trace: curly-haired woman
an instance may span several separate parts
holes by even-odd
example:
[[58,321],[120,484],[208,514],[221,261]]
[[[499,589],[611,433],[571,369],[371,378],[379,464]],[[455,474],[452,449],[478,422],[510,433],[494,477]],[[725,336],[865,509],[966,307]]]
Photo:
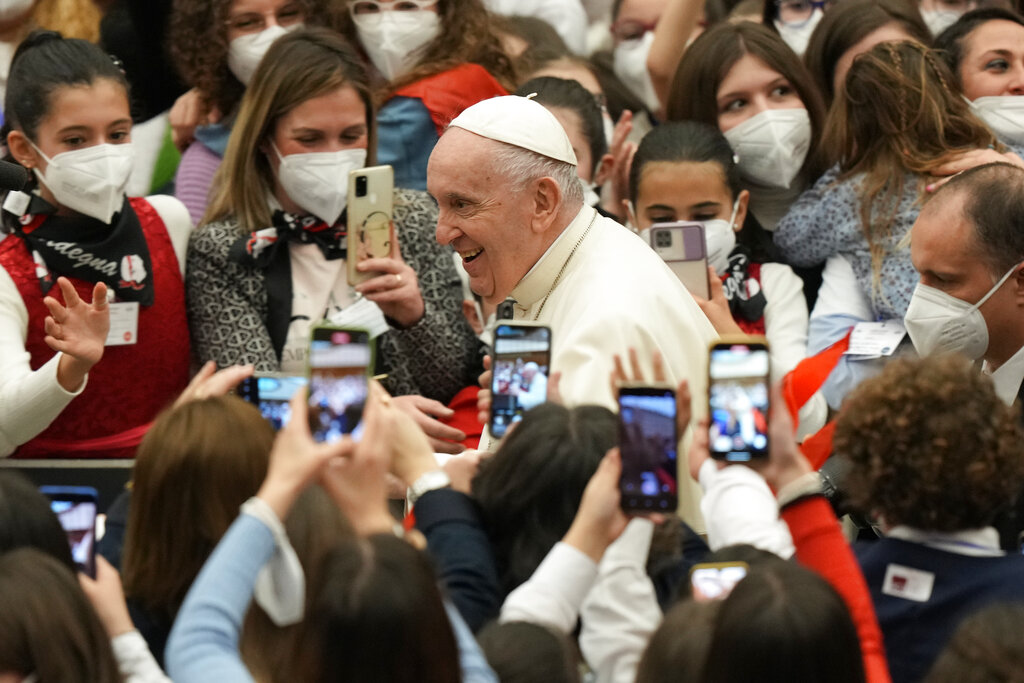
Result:
[[381,105],[378,115],[378,161],[394,166],[396,187],[426,190],[426,165],[433,148],[447,124],[464,109],[479,101],[510,92],[515,84],[514,67],[502,48],[487,11],[480,0],[345,0],[336,4],[339,10],[331,21],[351,43],[362,50],[378,76],[377,100]]
[[851,464],[847,490],[855,506],[878,517],[886,537],[858,548],[859,560],[873,598],[894,682],[920,681],[961,621],[968,615],[994,602],[1024,602],[1024,558],[1015,553],[1004,556],[993,521],[1000,512],[1009,507],[1024,483],[1024,440],[1016,409],[1005,405],[997,396],[990,380],[959,355],[915,360],[903,359],[890,363],[880,375],[864,382],[848,396],[837,422],[833,447]]
[[[206,209],[213,177],[224,155],[238,104],[259,62],[276,38],[298,27],[325,24],[327,0],[177,0],[174,5],[171,17],[170,46],[172,58],[183,79],[193,89],[180,98],[171,114],[172,125],[191,131],[197,121],[206,118],[208,112],[216,112],[210,119],[224,119],[194,129],[195,139],[183,153],[176,178],[175,194],[188,208],[194,224],[198,224]],[[192,133],[175,132],[189,139]]]

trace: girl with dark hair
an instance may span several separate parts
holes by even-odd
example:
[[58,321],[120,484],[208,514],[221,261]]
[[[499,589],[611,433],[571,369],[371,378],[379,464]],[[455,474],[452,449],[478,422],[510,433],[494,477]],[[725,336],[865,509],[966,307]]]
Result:
[[511,92],[516,80],[512,62],[505,53],[491,19],[481,0],[343,0],[337,3],[332,23],[351,43],[363,51],[374,68],[376,99],[380,106],[377,116],[379,142],[377,151],[379,163],[393,165],[395,172],[395,186],[426,191],[426,167],[430,154],[447,124],[466,108],[479,101]]
[[668,119],[675,121],[692,120],[715,126],[724,134],[737,156],[743,189],[750,191],[749,211],[765,229],[772,231],[795,199],[820,173],[817,150],[823,119],[820,96],[804,66],[778,35],[766,27],[748,22],[718,24],[702,34],[686,51],[675,75],[668,104]]
[[29,191],[8,193],[3,204],[3,225],[10,236],[0,244],[0,368],[1,400],[11,402],[3,417],[1,453],[21,444],[17,456],[131,457],[150,421],[187,384],[189,360],[183,281],[184,252],[191,226],[183,206],[171,198],[127,199],[124,188],[133,165],[128,89],[122,72],[105,52],[84,40],[62,39],[58,33],[39,32],[23,42],[15,56],[7,89],[5,132],[10,158],[34,175]]
[[826,14],[811,36],[804,60],[827,105],[831,105],[855,57],[866,52],[879,43],[888,41],[915,40],[926,45],[931,42],[931,35],[921,19],[914,4],[905,0],[850,0],[842,2]]
[[804,56],[812,36],[828,11],[836,4],[836,0],[763,0],[761,19],[763,25],[778,33],[788,46],[800,57]]
[[780,378],[806,356],[807,312],[801,279],[780,261],[770,236],[755,220],[747,221],[750,192],[741,188],[740,173],[728,140],[715,128],[706,124],[689,121],[663,124],[646,135],[635,153],[630,174],[630,199],[627,209],[631,222],[644,236],[654,224],[693,220],[704,224],[712,295],[710,301],[697,300],[720,334],[736,333],[766,335],[771,345],[773,375]]
[[949,67],[964,96],[971,101],[971,110],[989,126],[1000,140],[1019,154],[1024,148],[1024,96],[1024,17],[1013,11],[997,8],[986,8],[968,12],[938,36],[935,46]]

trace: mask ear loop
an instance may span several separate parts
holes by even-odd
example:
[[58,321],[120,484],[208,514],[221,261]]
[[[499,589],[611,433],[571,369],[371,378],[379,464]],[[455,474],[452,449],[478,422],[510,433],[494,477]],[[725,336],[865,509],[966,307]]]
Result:
[[972,309],[977,310],[990,298],[997,292],[1022,264],[1023,263],[1017,263],[1003,275],[985,295],[977,303],[972,306]]
[[739,200],[739,195],[737,195],[733,205],[732,212],[729,221],[730,229],[736,232],[736,228],[735,221],[738,210]]

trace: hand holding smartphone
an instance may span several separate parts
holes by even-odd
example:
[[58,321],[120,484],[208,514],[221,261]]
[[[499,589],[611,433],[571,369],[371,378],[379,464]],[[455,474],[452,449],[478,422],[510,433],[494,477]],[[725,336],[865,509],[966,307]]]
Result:
[[709,449],[712,458],[732,462],[746,462],[767,457],[769,448],[768,431],[769,399],[769,352],[767,342],[762,338],[739,338],[734,341],[723,340],[711,346],[709,364]]
[[519,422],[526,411],[546,401],[547,393],[547,381],[550,370],[551,336],[550,327],[517,323],[498,325],[495,331],[494,353],[492,360],[491,404],[489,424],[491,436],[501,439],[512,424]]
[[73,559],[77,567],[92,579],[96,578],[95,548],[96,544],[96,521],[98,513],[98,494],[95,488],[83,487],[43,486],[39,490],[51,500],[51,506],[67,536]]
[[309,357],[309,423],[314,440],[320,442],[337,440],[346,434],[358,439],[362,430],[362,418],[368,393],[368,373],[372,366],[373,350],[368,331],[327,325],[319,325],[312,329]]
[[626,512],[659,513],[674,511],[678,505],[677,450],[678,446],[676,394],[671,388],[652,386],[624,386],[619,389],[618,399],[619,407],[620,451],[622,462],[622,475],[620,481],[621,506]]

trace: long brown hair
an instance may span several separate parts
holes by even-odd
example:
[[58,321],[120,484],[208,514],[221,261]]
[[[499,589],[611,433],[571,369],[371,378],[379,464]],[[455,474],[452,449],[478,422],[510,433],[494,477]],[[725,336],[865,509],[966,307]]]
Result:
[[256,493],[265,477],[274,434],[272,428],[255,407],[229,395],[190,402],[171,409],[159,416],[141,443],[137,453],[124,550],[123,577],[126,596],[138,600],[142,606],[167,619],[173,618],[200,568],[238,514],[240,505]]
[[257,69],[242,101],[222,163],[215,176],[211,198],[203,223],[235,216],[243,233],[269,226],[272,217],[266,198],[274,188],[273,170],[263,150],[279,119],[304,102],[333,92],[344,86],[353,88],[364,103],[368,132],[367,165],[375,163],[376,127],[367,73],[355,52],[341,36],[328,29],[314,28],[293,31],[274,42]]
[[[399,89],[407,85],[467,63],[474,63],[483,67],[510,92],[516,88],[516,74],[512,61],[504,51],[490,15],[480,0],[438,0],[437,9],[440,19],[441,33],[426,46],[418,65],[410,72],[387,84],[378,96],[378,102],[384,101]],[[354,45],[361,45],[349,8],[351,0],[335,1],[331,24]]]
[[671,121],[699,121],[718,128],[717,96],[721,83],[740,59],[749,54],[761,60],[770,68],[785,77],[796,91],[808,112],[812,130],[812,144],[800,173],[807,181],[813,182],[823,169],[820,164],[817,142],[820,138],[824,119],[824,111],[820,96],[809,73],[800,60],[776,33],[762,25],[751,22],[720,23],[702,34],[687,48],[674,76],[667,104],[667,118]]
[[[224,115],[231,114],[246,88],[232,73],[227,65],[228,45],[228,31],[227,24],[232,0],[174,0],[170,21],[170,32],[168,44],[172,60],[185,83],[198,90],[206,101],[218,107]],[[305,26],[324,25],[327,19],[327,0],[296,0],[303,8]]]
[[873,32],[889,24],[896,24],[912,38],[926,45],[931,44],[931,34],[922,19],[915,3],[911,4],[905,0],[845,0],[826,12],[812,34],[803,59],[828,105],[835,98],[834,81],[836,66],[841,57],[851,48]]
[[860,190],[862,227],[871,252],[876,287],[898,207],[905,190],[905,173],[913,173],[924,179],[935,168],[967,150],[1002,147],[990,130],[971,111],[954,84],[949,68],[927,46],[911,41],[881,43],[855,59],[829,113],[821,148],[836,151],[842,179],[864,174],[863,184]]
[[0,555],[0,672],[13,673],[25,677],[35,673],[40,681],[60,681],[68,683],[119,683],[122,679],[106,632],[71,570],[51,556],[37,549],[25,547]]

